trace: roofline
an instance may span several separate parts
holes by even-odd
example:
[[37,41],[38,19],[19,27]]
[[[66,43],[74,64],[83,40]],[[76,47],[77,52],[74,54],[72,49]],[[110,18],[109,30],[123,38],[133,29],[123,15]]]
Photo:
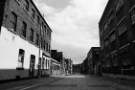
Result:
[[45,19],[42,15],[41,13],[33,1],[34,0],[30,0],[30,1],[38,12],[41,17],[46,24],[50,31],[52,32],[52,30],[48,24],[47,23]]
[[102,15],[100,21],[99,19],[99,23],[100,25],[102,21],[108,8],[110,3],[112,0],[109,0],[106,5]]

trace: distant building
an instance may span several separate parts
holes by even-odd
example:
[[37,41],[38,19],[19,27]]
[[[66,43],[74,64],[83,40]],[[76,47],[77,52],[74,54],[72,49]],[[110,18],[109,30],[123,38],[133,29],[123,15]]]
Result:
[[62,64],[63,58],[63,52],[59,52],[56,50],[51,50],[51,57],[59,62],[61,62]]
[[[47,23],[44,18],[35,5],[32,0],[0,0],[0,69],[4,70],[2,72],[0,71],[0,76],[1,74],[0,81],[2,76],[3,77],[6,77],[5,72],[4,74],[3,72],[5,71],[8,76],[8,80],[9,79],[16,77],[24,77],[41,75],[45,73],[45,71],[48,71],[49,69],[51,54],[50,55],[51,41],[51,34],[52,30],[51,29]],[[5,78],[3,78],[2,79],[7,79]],[[11,71],[8,70],[10,69]]]
[[130,74],[135,75],[134,71],[135,69],[135,0],[109,0],[107,4],[103,14],[99,23],[100,41],[102,53],[101,54],[102,61],[103,67],[103,72],[107,73],[126,74]]
[[99,70],[101,63],[100,59],[101,61],[100,56],[100,47],[92,47],[88,53],[87,56],[88,63],[88,67],[89,71],[88,70],[89,73],[98,74],[100,71]]
[[61,71],[62,67],[61,63],[56,60],[52,58],[51,61],[51,65],[50,70],[51,68],[51,74],[54,75],[61,75],[62,73],[62,69]]
[[72,68],[73,66],[73,71],[71,71],[75,74],[76,73],[81,73],[81,64],[73,64]]
[[81,64],[81,73],[86,74],[90,73],[89,72],[89,67],[90,69],[88,58],[87,56]]
[[88,74],[98,74],[102,71],[99,69],[101,67],[101,63],[100,54],[101,48],[99,47],[92,47],[88,53],[87,56],[81,65],[81,73]]
[[71,59],[66,58],[65,61],[65,65],[64,66],[66,75],[72,74],[73,67],[73,63]]

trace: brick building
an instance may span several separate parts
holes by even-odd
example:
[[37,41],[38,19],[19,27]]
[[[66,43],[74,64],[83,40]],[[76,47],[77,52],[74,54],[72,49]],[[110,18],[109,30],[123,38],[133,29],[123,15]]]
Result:
[[65,61],[65,67],[64,65],[65,69],[65,72],[67,75],[72,74],[73,68],[73,63],[71,59],[66,58]]
[[100,71],[100,69],[99,69],[101,65],[100,53],[101,49],[100,47],[92,47],[89,51],[86,58],[85,59],[81,65],[81,67],[82,73],[89,74],[98,74]]
[[51,57],[59,62],[61,62],[62,64],[63,58],[63,52],[59,52],[56,50],[51,50]]
[[103,67],[103,71],[107,73],[126,74],[135,74],[134,72],[135,70],[135,29],[135,0],[109,0],[107,4],[103,14],[99,23],[100,41],[102,53],[101,54],[102,61]]
[[92,74],[97,74],[99,71],[99,67],[101,63],[100,60],[100,47],[92,47],[88,53],[87,58],[88,59],[88,63],[89,71],[88,72]]
[[[33,76],[34,74],[35,76],[35,72],[34,70],[40,69],[44,71],[49,69],[49,64],[51,56],[50,54],[51,42],[51,34],[52,30],[51,29],[47,23],[44,18],[35,5],[32,0],[0,0],[0,59],[0,69],[3,69],[3,71],[7,69],[13,69],[14,72],[16,72],[16,70],[23,70],[27,72],[27,74],[25,73],[23,73],[25,77],[26,77],[28,73]],[[18,73],[19,74],[15,76],[23,75],[19,73]],[[2,74],[2,72],[0,72],[1,76]],[[9,76],[10,78],[10,74],[8,74]],[[13,77],[12,73],[11,76],[12,77]],[[7,73],[6,71],[5,75]],[[43,73],[45,72],[40,72]]]

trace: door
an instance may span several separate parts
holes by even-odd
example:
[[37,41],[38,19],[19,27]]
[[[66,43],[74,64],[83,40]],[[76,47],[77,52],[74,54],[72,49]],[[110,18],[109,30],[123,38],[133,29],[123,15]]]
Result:
[[29,75],[30,77],[34,77],[35,67],[35,57],[36,56],[32,55],[30,57],[30,62]]

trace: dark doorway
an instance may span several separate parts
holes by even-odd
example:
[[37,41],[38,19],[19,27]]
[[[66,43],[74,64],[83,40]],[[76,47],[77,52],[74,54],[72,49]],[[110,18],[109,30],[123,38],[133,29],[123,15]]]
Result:
[[29,75],[30,77],[34,77],[35,69],[35,55],[31,55],[30,58],[30,62]]

